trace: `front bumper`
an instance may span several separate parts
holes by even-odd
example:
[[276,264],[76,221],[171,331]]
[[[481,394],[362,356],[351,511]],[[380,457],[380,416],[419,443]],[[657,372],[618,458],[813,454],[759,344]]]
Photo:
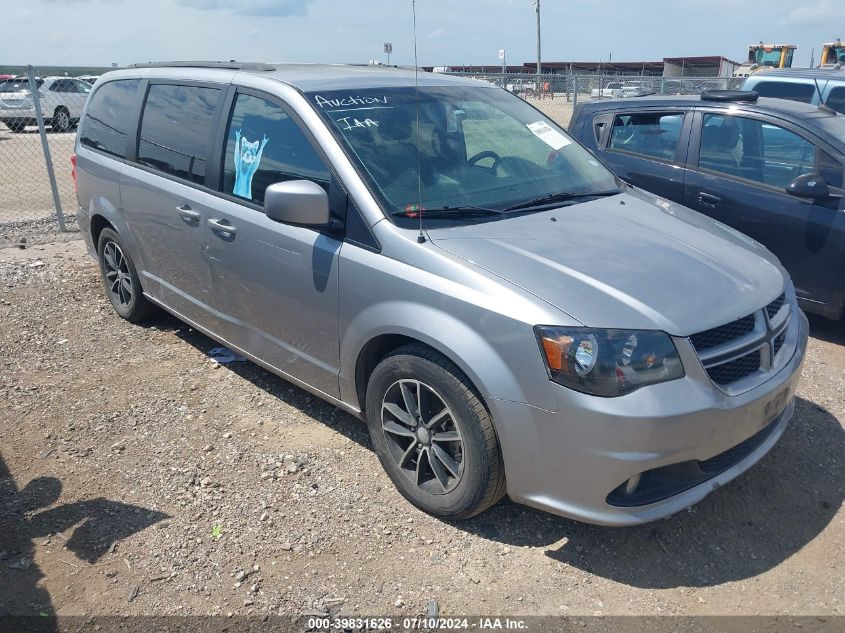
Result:
[[[668,516],[691,506],[759,461],[780,438],[794,411],[794,396],[807,344],[809,322],[797,306],[787,332],[788,342],[794,351],[790,359],[767,381],[738,395],[729,395],[714,387],[703,368],[683,359],[688,374],[682,379],[648,387],[618,398],[602,398],[583,394],[552,383],[559,403],[558,411],[552,412],[520,403],[494,399],[488,401],[497,429],[505,463],[508,493],[514,501],[589,523],[616,526],[639,524]],[[625,506],[618,504],[619,492],[630,479],[649,471],[680,476],[677,465],[702,463],[719,466],[710,478],[676,482],[677,493],[648,504]]]

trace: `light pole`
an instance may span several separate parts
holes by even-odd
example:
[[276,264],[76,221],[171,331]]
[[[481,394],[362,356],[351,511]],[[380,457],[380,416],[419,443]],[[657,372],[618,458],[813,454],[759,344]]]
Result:
[[532,0],[532,4],[534,5],[536,13],[536,22],[537,44],[537,57],[536,70],[538,85],[539,86],[541,71],[541,28],[540,5],[540,0]]

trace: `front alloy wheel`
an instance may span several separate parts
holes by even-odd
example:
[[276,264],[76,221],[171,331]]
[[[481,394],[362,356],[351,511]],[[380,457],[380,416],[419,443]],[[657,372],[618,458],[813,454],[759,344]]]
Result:
[[468,378],[453,362],[431,348],[413,343],[390,352],[373,370],[368,380],[365,402],[366,416],[374,449],[391,480],[402,495],[419,508],[434,515],[451,519],[465,519],[484,511],[505,495],[504,466],[490,415]]
[[430,494],[444,494],[452,491],[459,483],[463,473],[463,441],[452,412],[434,388],[418,380],[404,379],[396,382],[388,389],[382,401],[381,422],[387,449],[401,471],[415,486]]

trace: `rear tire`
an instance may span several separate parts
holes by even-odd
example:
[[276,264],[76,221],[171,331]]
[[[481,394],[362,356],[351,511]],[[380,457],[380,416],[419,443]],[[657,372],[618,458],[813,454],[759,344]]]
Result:
[[157,308],[143,296],[141,284],[134,264],[122,245],[118,234],[112,228],[104,228],[100,234],[98,242],[98,256],[100,268],[106,294],[118,315],[134,324],[148,319],[156,313]]
[[453,363],[437,352],[421,345],[408,345],[397,350],[381,361],[370,376],[366,397],[367,422],[375,451],[387,473],[401,494],[413,504],[427,513],[450,519],[466,519],[484,511],[498,502],[505,494],[504,468],[492,420],[467,378]]
[[57,107],[51,120],[51,129],[55,132],[67,132],[71,126],[71,122],[69,112],[62,106]]

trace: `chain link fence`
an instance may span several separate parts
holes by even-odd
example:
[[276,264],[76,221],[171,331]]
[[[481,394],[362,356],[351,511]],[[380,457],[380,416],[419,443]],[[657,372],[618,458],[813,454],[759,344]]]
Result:
[[[38,75],[37,71],[21,67],[3,70],[15,77],[0,82],[0,245],[18,244],[22,245],[76,236],[75,213],[77,201],[71,174],[71,164],[77,124],[91,85],[79,77]],[[704,90],[736,88],[736,80],[724,78],[677,78],[642,76],[511,73],[505,74],[449,73],[483,80],[510,91],[534,105],[563,127],[567,127],[577,103],[625,97],[650,93],[668,95],[699,94]],[[39,117],[34,96],[38,98]]]
[[33,243],[74,237],[76,200],[70,162],[74,146],[76,127],[91,86],[81,79],[57,76],[42,76],[29,67],[4,68],[4,74],[13,75],[0,81],[0,246],[14,244],[24,247]]
[[678,77],[578,74],[492,73],[482,74],[478,73],[450,72],[449,74],[482,80],[508,90],[532,104],[561,126],[568,127],[576,104],[597,100],[639,96],[648,94],[667,95],[697,95],[706,90],[737,89],[742,80],[731,78],[699,77]]

